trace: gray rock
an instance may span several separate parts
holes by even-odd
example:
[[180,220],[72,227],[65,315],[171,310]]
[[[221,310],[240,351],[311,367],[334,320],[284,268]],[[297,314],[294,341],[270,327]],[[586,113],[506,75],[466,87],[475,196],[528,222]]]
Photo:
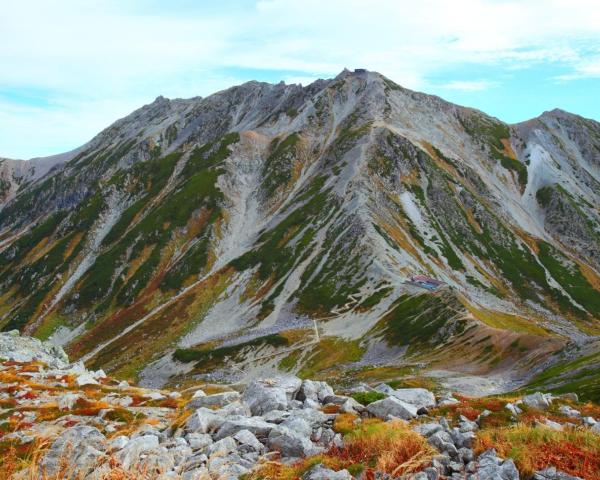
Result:
[[457,428],[455,428],[450,432],[453,442],[457,448],[471,448],[475,439],[476,435],[473,431],[462,432]]
[[572,392],[567,392],[569,393],[564,393],[557,396],[557,398],[570,401],[577,403],[579,402],[579,399],[577,394]]
[[364,412],[367,408],[354,399],[350,397],[340,406],[340,412],[345,413],[351,413],[358,414]]
[[206,478],[210,478],[208,469],[203,466],[186,471],[181,475],[181,480],[196,480]]
[[477,423],[469,420],[469,419],[461,415],[460,419],[459,430],[462,432],[470,432],[478,430],[479,427]]
[[151,391],[153,392],[148,392],[143,394],[143,398],[145,398],[152,401],[158,401],[165,400],[167,397],[163,394],[159,392],[155,391]]
[[78,386],[93,385],[98,385],[98,381],[92,375],[92,374],[86,372],[81,374],[76,378],[76,382]]
[[587,417],[583,417],[582,421],[584,425],[591,427],[592,427],[598,423],[594,418],[590,416],[585,416]]
[[189,401],[185,408],[191,409],[195,409],[203,407],[223,407],[232,403],[239,401],[241,397],[239,393],[234,391],[229,392],[224,392],[211,395],[201,395]]
[[190,432],[207,433],[216,430],[221,427],[226,420],[224,417],[206,408],[200,408],[193,413],[186,421],[186,430]]
[[519,474],[512,459],[503,460],[498,458],[495,450],[491,449],[479,455],[478,460],[479,467],[477,471],[480,480],[519,480]]
[[304,437],[309,438],[312,434],[313,429],[309,423],[305,419],[293,417],[290,417],[281,423],[281,427],[287,428]]
[[443,431],[443,427],[437,423],[425,423],[423,424],[419,424],[413,427],[413,430],[418,433],[425,437],[428,437],[439,431]]
[[238,480],[241,476],[246,474],[249,472],[248,465],[244,465],[245,461],[237,454],[232,454],[224,456],[219,455],[209,459],[207,466],[210,473],[210,477],[221,480]]
[[394,389],[390,386],[384,383],[380,383],[382,384],[377,385],[373,390],[384,394],[389,396],[390,395],[394,392]]
[[43,342],[35,338],[27,336],[20,336],[18,330],[13,330],[12,332],[0,333],[0,359],[11,360],[19,362],[31,362],[37,360],[46,363],[50,368],[63,369],[67,369],[69,362],[68,357],[62,348],[47,341]]
[[558,470],[554,467],[549,467],[545,469],[534,473],[533,480],[583,480],[582,478],[569,475],[563,472]]
[[340,406],[344,404],[347,401],[352,398],[344,395],[332,394],[334,395],[330,395],[326,396],[322,402],[324,404],[334,404]]
[[[261,418],[270,423],[278,424],[280,423],[290,416],[290,412],[283,410],[274,410],[264,414]],[[295,416],[300,412],[294,412]]]
[[518,406],[511,403],[507,403],[505,407],[507,409],[510,411],[513,417],[518,417],[522,412],[522,411]]
[[332,387],[325,382],[320,381],[304,380],[301,385],[296,397],[300,401],[311,400],[315,402],[323,403],[325,398],[334,394]]
[[232,437],[226,437],[212,444],[207,447],[206,452],[209,457],[216,456],[224,456],[231,453],[237,452],[237,444]]
[[225,437],[234,435],[241,430],[248,430],[258,437],[267,437],[271,431],[275,426],[274,424],[265,421],[259,417],[237,417],[226,420],[222,425],[214,437],[218,440]]
[[99,459],[104,456],[104,452],[107,448],[106,439],[98,429],[88,426],[74,426],[64,430],[53,443],[49,450],[41,459],[39,465],[41,473],[50,478],[58,477],[64,464],[68,466],[68,470],[65,474],[65,478],[74,479],[85,476],[94,469]]
[[125,470],[128,470],[138,462],[141,455],[146,453],[146,455],[159,447],[159,438],[155,435],[145,435],[133,438],[126,444],[124,448],[117,452],[116,456]]
[[196,390],[192,396],[192,399],[195,399],[206,396],[206,394],[203,390],[199,389],[197,390]]
[[579,418],[581,417],[581,413],[577,410],[567,405],[563,405],[559,408],[559,412],[563,414],[564,415],[571,417]]
[[240,452],[247,453],[252,451],[256,452],[260,452],[264,451],[264,446],[256,437],[253,433],[248,430],[240,430],[233,436],[234,440],[238,443],[238,449]]
[[203,433],[199,433],[193,432],[195,433],[190,433],[186,435],[187,441],[192,450],[202,450],[204,449],[213,443],[212,437],[208,434]]
[[202,467],[207,463],[208,459],[207,455],[203,453],[199,453],[194,455],[187,458],[182,466],[182,471],[192,471]]
[[417,409],[415,406],[402,401],[394,397],[387,397],[387,398],[373,402],[366,407],[366,410],[372,415],[385,420],[391,417],[395,417],[408,420],[417,416]]
[[432,467],[428,467],[422,472],[426,474],[426,476],[427,480],[438,480],[439,478],[439,473],[436,468]]
[[297,419],[302,419],[306,421],[314,429],[328,421],[333,421],[336,415],[325,414],[319,410],[309,409],[304,409],[295,411],[285,419],[282,421],[285,421],[292,418]]
[[544,410],[548,408],[552,402],[552,395],[546,394],[540,392],[536,392],[533,394],[527,395],[523,397],[523,403],[531,408],[535,408],[540,410]]
[[419,409],[422,408],[428,408],[435,407],[436,403],[434,394],[428,390],[423,388],[406,388],[404,389],[397,389],[388,394],[398,399],[415,406]]
[[272,378],[255,380],[251,382],[245,390],[242,396],[243,401],[248,405],[251,411],[252,415],[261,415],[272,410],[285,410],[300,388],[302,381],[296,377],[290,376],[281,376]]
[[353,478],[347,470],[336,471],[326,468],[323,465],[319,464],[313,467],[304,474],[302,478],[304,480],[351,480]]
[[284,426],[279,425],[270,432],[268,439],[268,445],[273,450],[279,451],[283,457],[304,457],[314,455],[321,453],[323,449],[313,444],[309,438]]
[[458,456],[458,450],[454,443],[452,438],[450,434],[445,431],[439,431],[429,436],[428,441],[429,443],[443,453],[447,453],[450,457],[455,458]]
[[112,438],[109,444],[109,447],[111,451],[115,451],[120,450],[126,446],[129,441],[129,437],[128,437],[124,435],[119,435],[119,436]]
[[445,406],[454,405],[460,402],[451,395],[452,394],[447,393],[443,395],[438,403],[438,406]]
[[565,428],[560,423],[553,421],[549,419],[545,419],[542,424],[544,426],[553,430],[560,431],[561,431]]
[[463,447],[459,449],[458,454],[459,452],[459,457],[463,463],[467,464],[473,461],[474,459],[474,453],[472,449]]
[[432,467],[436,469],[440,474],[444,475],[448,472],[451,459],[448,455],[444,454],[436,455],[432,458]]
[[79,394],[73,393],[65,393],[59,397],[58,402],[58,407],[60,411],[67,410],[72,410],[76,403],[81,397]]
[[226,405],[219,409],[215,410],[215,413],[223,416],[233,416],[231,415],[240,416],[247,416],[245,417],[251,416],[251,412],[248,406],[244,403],[240,401],[236,401]]

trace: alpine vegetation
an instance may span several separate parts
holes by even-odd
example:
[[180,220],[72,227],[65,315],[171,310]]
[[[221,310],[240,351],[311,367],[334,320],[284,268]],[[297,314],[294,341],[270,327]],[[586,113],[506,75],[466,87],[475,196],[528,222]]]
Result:
[[157,99],[119,120],[73,152],[30,161],[0,159],[0,330],[0,428],[1,472],[16,479],[53,479],[340,478],[599,479],[600,401],[600,123],[557,109],[512,126],[479,111],[403,88],[379,73],[358,69],[307,86],[248,82],[200,99]]

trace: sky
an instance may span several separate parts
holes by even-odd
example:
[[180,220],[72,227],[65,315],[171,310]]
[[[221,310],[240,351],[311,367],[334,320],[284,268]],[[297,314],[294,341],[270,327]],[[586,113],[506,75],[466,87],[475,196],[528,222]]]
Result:
[[236,0],[205,1],[201,0],[0,0],[0,157],[25,159],[64,152],[78,147],[119,118],[162,95],[169,98],[203,96],[249,80],[308,84],[318,78],[332,78],[344,68],[376,70],[407,88],[435,94],[453,102],[480,109],[509,123],[525,120],[557,107],[600,121],[600,0]]

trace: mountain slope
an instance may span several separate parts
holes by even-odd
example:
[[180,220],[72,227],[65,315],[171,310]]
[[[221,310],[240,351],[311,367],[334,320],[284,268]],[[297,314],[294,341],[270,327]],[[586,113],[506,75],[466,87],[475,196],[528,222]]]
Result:
[[[70,160],[22,188],[1,207],[0,225],[2,229],[0,326],[4,329],[18,328],[65,345],[70,354],[122,376],[140,375],[147,384],[179,381],[210,370],[217,376],[240,377],[257,368],[282,368],[306,374],[340,378],[401,377],[414,366],[479,375],[500,375],[500,389],[544,365],[567,344],[585,345],[597,335],[600,316],[600,124],[560,111],[547,112],[536,120],[510,126],[480,112],[404,89],[376,72],[343,72],[333,80],[320,80],[307,87],[251,82],[202,98],[170,101],[161,97],[103,131]],[[413,274],[425,274],[446,284],[432,292],[406,282]]]

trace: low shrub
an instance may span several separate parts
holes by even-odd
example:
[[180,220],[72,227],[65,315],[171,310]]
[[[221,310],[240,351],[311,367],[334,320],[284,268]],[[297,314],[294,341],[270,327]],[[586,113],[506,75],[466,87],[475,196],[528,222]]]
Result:
[[541,426],[532,426],[521,423],[510,427],[493,428],[481,430],[478,434],[474,449],[477,454],[494,447],[500,457],[509,457],[513,459],[521,475],[527,478],[537,471],[551,465],[571,475],[591,480],[600,480],[600,437],[588,430],[571,428],[563,431],[557,431]]
[[367,392],[359,392],[352,394],[352,398],[363,405],[367,405],[376,401],[382,399],[386,397],[386,395],[380,392],[372,391]]

